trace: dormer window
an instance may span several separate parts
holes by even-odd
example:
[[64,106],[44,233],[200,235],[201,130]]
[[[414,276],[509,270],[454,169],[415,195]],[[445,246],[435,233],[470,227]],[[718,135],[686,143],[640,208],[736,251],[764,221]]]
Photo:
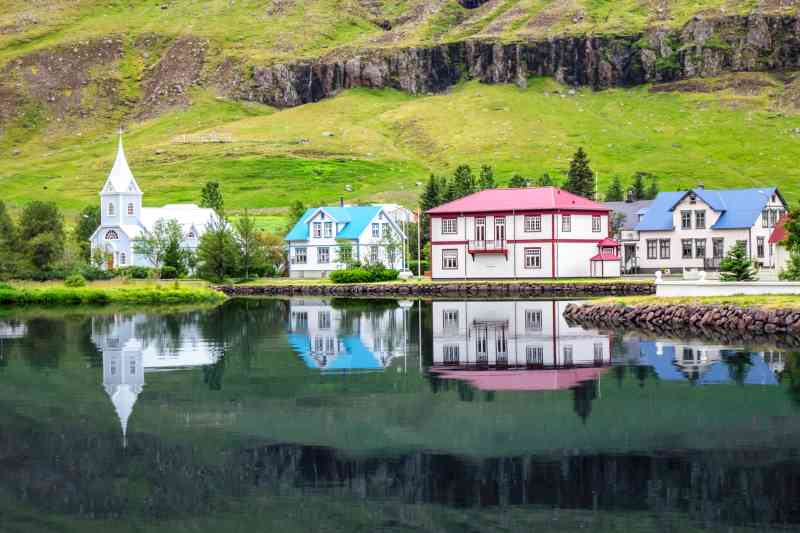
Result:
[[133,203],[129,203],[127,207],[127,212],[128,216],[133,216],[135,213],[135,207]]
[[114,216],[115,214],[115,208],[114,203],[109,203],[107,209],[108,215],[110,216]]
[[320,222],[314,222],[312,225],[313,230],[313,234],[312,232],[314,238],[321,238],[322,232],[322,226]]
[[333,236],[333,223],[331,222],[325,222],[324,225],[324,237],[327,238],[332,238]]
[[117,240],[119,239],[118,234],[115,230],[109,230],[105,235],[105,239],[108,240]]

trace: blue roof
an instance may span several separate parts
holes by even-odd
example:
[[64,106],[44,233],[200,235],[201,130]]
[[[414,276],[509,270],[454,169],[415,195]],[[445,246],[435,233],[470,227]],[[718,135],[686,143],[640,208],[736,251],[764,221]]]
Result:
[[689,193],[693,193],[714,210],[721,213],[720,217],[710,229],[732,229],[749,228],[753,226],[770,198],[778,190],[774,187],[763,188],[718,190],[697,188],[690,191],[668,192],[659,193],[635,229],[641,231],[664,230],[674,230],[673,219],[674,207]]
[[[750,354],[750,364],[744,377],[744,384],[749,385],[777,385],[778,381],[774,373],[759,354]],[[712,364],[703,374],[698,381],[698,384],[716,384],[729,383],[733,381],[730,369],[724,361],[720,361]]]
[[671,345],[662,345],[663,352],[660,356],[657,352],[657,347],[655,341],[642,341],[640,344],[640,355],[639,364],[652,367],[660,379],[670,381],[687,381],[686,377],[678,368],[674,363],[675,355],[675,347]]
[[305,241],[309,239],[309,220],[320,208],[337,222],[344,225],[336,235],[336,239],[357,239],[367,226],[383,208],[379,206],[333,207],[325,207],[308,208],[301,218],[285,237],[285,241]]
[[[320,370],[324,372],[341,372],[358,370],[363,371],[375,371],[382,370],[382,366],[374,354],[365,347],[359,336],[350,335],[339,337],[345,349],[331,360],[330,364]],[[308,368],[320,369],[318,361],[311,356],[312,349],[310,336],[299,333],[289,333],[288,338],[289,344],[299,355]]]

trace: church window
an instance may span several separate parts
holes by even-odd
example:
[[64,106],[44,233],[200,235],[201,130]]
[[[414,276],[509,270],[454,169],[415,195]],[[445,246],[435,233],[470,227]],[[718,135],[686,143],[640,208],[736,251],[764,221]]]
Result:
[[128,216],[133,216],[135,211],[135,208],[133,203],[129,203],[127,207],[127,210]]
[[114,216],[115,212],[115,207],[113,203],[109,203],[108,206],[108,215],[110,216]]
[[188,240],[189,239],[193,239],[195,238],[195,234],[194,230],[190,230],[187,235]]
[[126,265],[127,263],[127,257],[125,252],[121,252],[119,256],[119,261],[120,265]]
[[118,234],[115,230],[108,230],[105,236],[106,241],[107,240],[117,240],[119,239]]

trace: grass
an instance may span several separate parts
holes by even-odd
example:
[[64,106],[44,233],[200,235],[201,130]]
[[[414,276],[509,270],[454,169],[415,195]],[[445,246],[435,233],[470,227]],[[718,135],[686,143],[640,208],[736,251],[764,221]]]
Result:
[[69,288],[62,286],[51,285],[37,288],[23,287],[0,287],[0,305],[46,305],[50,306],[124,304],[129,305],[147,305],[205,303],[218,303],[224,300],[225,296],[219,292],[208,288],[188,288],[155,286],[141,287],[99,287]]
[[652,296],[606,297],[592,301],[593,305],[621,304],[626,306],[663,305],[684,305],[691,304],[714,305],[732,305],[740,307],[754,307],[768,309],[800,309],[800,297],[791,295],[760,295],[756,296],[746,295],[736,295],[732,296],[706,297],[660,297]]
[[[783,83],[768,74],[741,74],[734,79],[753,79],[763,84],[762,90],[745,96],[718,80],[703,80],[716,90],[709,92],[652,92],[646,87],[595,92],[584,88],[573,95],[550,79],[532,79],[526,89],[503,85],[488,86],[473,82],[464,83],[443,95],[412,97],[397,91],[356,89],[324,101],[278,112],[264,106],[219,100],[206,93],[196,93],[194,106],[130,126],[126,139],[128,157],[149,207],[170,202],[197,201],[203,181],[220,180],[228,208],[284,208],[298,198],[308,204],[337,203],[341,195],[348,201],[395,201],[414,207],[427,174],[451,172],[458,163],[492,164],[499,182],[506,182],[515,171],[532,178],[547,172],[563,180],[571,156],[579,145],[587,149],[602,192],[615,174],[627,179],[637,170],[658,174],[662,189],[676,189],[704,182],[707,187],[749,187],[773,184],[780,186],[790,202],[800,200],[800,170],[793,157],[800,149],[800,116],[780,106]],[[20,147],[21,155],[0,161],[0,183],[6,202],[17,208],[46,194],[71,213],[94,201],[113,161],[115,140],[111,126],[93,125],[78,136],[70,132],[35,135]],[[177,144],[172,141],[178,135],[207,132],[227,133],[234,141],[228,144]],[[276,228],[277,218],[264,223]]]

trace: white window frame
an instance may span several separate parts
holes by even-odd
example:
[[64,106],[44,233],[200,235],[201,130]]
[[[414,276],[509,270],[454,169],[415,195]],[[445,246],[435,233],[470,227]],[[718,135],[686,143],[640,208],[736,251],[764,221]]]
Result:
[[565,233],[571,232],[571,215],[561,215],[561,231]]
[[307,264],[307,247],[298,247],[294,249],[294,264]]
[[695,229],[706,229],[706,210],[695,210]]
[[114,202],[109,202],[107,209],[108,216],[115,216],[115,206]]
[[602,231],[602,224],[601,217],[598,215],[592,215],[592,232],[594,233],[598,233]]
[[122,267],[123,266],[127,265],[127,256],[126,252],[120,252],[119,257],[119,263]]
[[541,232],[541,223],[542,219],[541,215],[525,215],[524,220],[524,231],[527,233],[536,233]]
[[313,238],[321,238],[322,236],[322,223],[320,222],[313,222],[312,225],[312,234]]
[[371,226],[371,234],[373,238],[380,238],[380,224],[378,223],[372,223]]
[[527,365],[536,366],[544,366],[544,347],[540,343],[535,345],[526,345],[525,349],[526,363]]
[[133,202],[129,203],[128,202],[127,211],[128,216],[134,216],[135,214],[135,206]]
[[442,346],[443,363],[447,365],[458,365],[460,361],[460,346],[456,344],[446,344]]
[[458,330],[459,324],[459,311],[456,309],[445,309],[442,313],[443,329],[449,331]]
[[441,218],[441,234],[457,234],[457,218]]
[[323,226],[324,236],[326,238],[333,238],[333,222],[326,221]]
[[371,245],[370,248],[370,262],[373,263],[377,263],[379,260],[379,247],[376,245]]
[[330,263],[330,247],[317,247],[317,264],[326,264]]
[[442,251],[442,270],[458,270],[458,249],[446,249]]
[[116,230],[110,229],[105,234],[105,240],[111,241],[112,240],[119,240],[119,236]]
[[528,331],[542,331],[543,327],[543,314],[542,310],[538,309],[525,309],[525,329]]
[[539,247],[534,247],[530,248],[524,248],[524,269],[534,269],[539,270],[542,266],[542,253],[542,249]]

